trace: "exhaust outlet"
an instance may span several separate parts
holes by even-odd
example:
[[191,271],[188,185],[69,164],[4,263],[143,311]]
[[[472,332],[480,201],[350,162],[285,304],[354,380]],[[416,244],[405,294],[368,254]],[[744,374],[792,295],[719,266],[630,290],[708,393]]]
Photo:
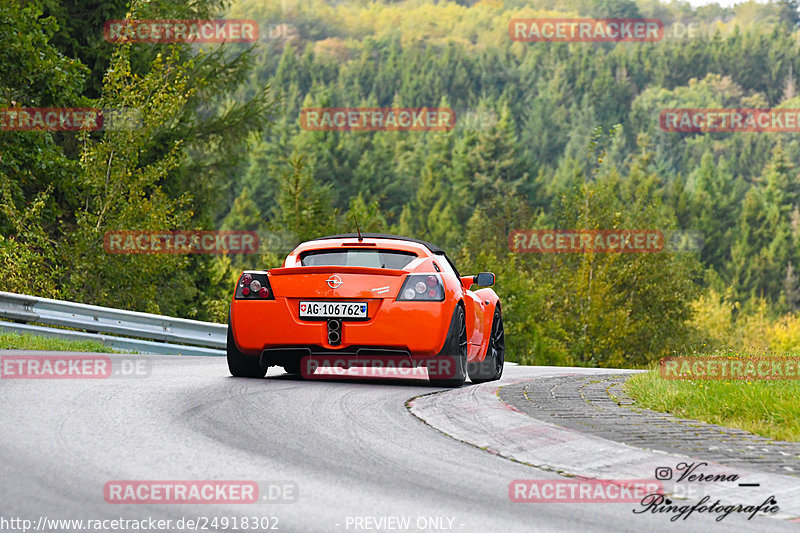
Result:
[[331,345],[338,345],[341,340],[341,330],[342,324],[340,320],[332,319],[327,321],[328,335],[328,343]]

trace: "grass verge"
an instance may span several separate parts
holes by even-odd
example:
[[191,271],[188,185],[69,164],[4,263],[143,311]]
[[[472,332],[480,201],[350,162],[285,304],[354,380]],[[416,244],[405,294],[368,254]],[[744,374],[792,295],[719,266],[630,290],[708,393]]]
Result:
[[26,334],[6,333],[0,333],[0,349],[36,350],[59,351],[95,352],[106,353],[121,353],[98,342],[92,341],[84,341],[70,340]]
[[[656,366],[645,373],[635,375],[626,382],[625,390],[638,406],[687,418],[744,430],[775,440],[800,441],[800,380],[794,379],[748,380],[666,379],[661,375],[660,368]],[[717,353],[694,357],[719,358],[720,362],[735,359],[747,360],[751,357]]]

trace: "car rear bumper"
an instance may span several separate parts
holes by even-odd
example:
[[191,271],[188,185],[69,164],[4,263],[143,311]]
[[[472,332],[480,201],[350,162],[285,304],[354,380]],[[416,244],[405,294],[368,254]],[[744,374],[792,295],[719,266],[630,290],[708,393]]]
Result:
[[384,346],[373,347],[365,346],[349,346],[339,349],[330,349],[320,346],[310,345],[306,346],[285,346],[274,348],[268,348],[263,351],[260,358],[261,366],[282,366],[288,362],[295,362],[307,356],[323,359],[330,358],[350,362],[361,360],[374,360],[378,361],[384,358],[388,360],[401,359],[411,360],[412,356],[408,350],[403,348],[388,348]]
[[231,327],[236,344],[240,352],[254,356],[259,356],[266,351],[284,349],[298,350],[298,357],[317,351],[328,353],[355,353],[362,348],[381,348],[407,352],[414,355],[431,356],[439,353],[444,344],[456,302],[411,302],[388,299],[368,299],[368,320],[342,320],[341,342],[337,345],[328,343],[328,328],[325,320],[305,320],[299,318],[299,298],[280,298],[275,300],[233,300],[231,307]]

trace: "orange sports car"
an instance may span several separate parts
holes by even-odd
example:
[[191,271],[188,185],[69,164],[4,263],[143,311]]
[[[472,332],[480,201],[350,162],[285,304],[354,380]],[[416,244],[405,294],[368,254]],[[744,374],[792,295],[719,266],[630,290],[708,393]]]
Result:
[[[499,298],[491,288],[495,280],[494,274],[487,272],[463,277],[442,249],[427,242],[394,235],[360,233],[327,236],[300,244],[286,258],[283,267],[264,271],[245,271],[239,278],[231,304],[227,342],[227,360],[231,375],[239,377],[264,377],[269,366],[282,366],[288,373],[309,376],[317,366],[306,366],[313,358],[334,359],[339,366],[380,365],[383,360],[407,360],[418,367],[424,366],[431,382],[436,386],[457,387],[463,385],[467,376],[475,383],[500,379],[504,363],[504,332]],[[473,292],[472,285],[484,287]]]

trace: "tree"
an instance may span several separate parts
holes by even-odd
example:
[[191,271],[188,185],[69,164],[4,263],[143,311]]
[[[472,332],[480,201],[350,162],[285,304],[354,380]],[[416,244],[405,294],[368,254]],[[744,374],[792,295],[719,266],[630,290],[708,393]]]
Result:
[[[75,176],[80,171],[75,162],[69,159],[56,141],[59,133],[0,131],[0,290],[54,297],[60,296],[64,265],[60,241],[53,236],[58,232],[57,220],[75,198]],[[20,2],[0,2],[0,73],[0,108],[18,107],[79,105],[84,101],[80,96],[87,70],[84,66],[60,53],[50,41],[58,26],[52,17],[42,17],[42,10],[34,4],[23,7]]]
[[273,208],[270,230],[289,233],[297,243],[312,239],[322,234],[328,234],[335,231],[338,211],[331,206],[330,197],[330,186],[321,185],[316,182],[303,156],[293,156],[286,161],[286,165],[278,183],[279,191],[276,204]]
[[245,187],[237,198],[236,198],[230,211],[223,221],[220,229],[225,230],[255,231],[264,230],[266,223],[261,211],[254,201],[247,187]]
[[472,135],[465,135],[460,139],[454,155],[453,168],[453,182],[454,194],[458,201],[458,219],[465,222],[474,208],[480,206],[488,213],[502,213],[502,218],[511,221],[513,212],[525,201],[517,196],[518,189],[528,176],[519,161],[513,120],[508,106],[503,106],[499,112],[498,121],[486,128],[482,128]]
[[[693,278],[698,266],[689,254],[671,253],[665,250],[657,253],[602,253],[556,254],[541,259],[542,268],[556,274],[556,299],[562,301],[563,315],[559,321],[570,339],[569,351],[577,364],[596,366],[613,366],[625,361],[644,364],[682,345],[684,341],[682,325],[691,315],[690,301],[695,294]],[[674,214],[664,206],[654,186],[660,179],[651,173],[653,156],[645,137],[639,144],[641,152],[630,161],[627,176],[621,177],[613,175],[577,185],[565,194],[554,208],[552,223],[555,228],[608,229],[655,229],[664,230],[674,227]]]
[[130,43],[116,49],[104,81],[104,91],[99,103],[106,108],[141,109],[141,122],[117,131],[108,131],[97,141],[88,133],[81,134],[82,150],[79,186],[83,207],[76,212],[77,228],[69,235],[70,272],[66,288],[71,299],[101,305],[175,315],[197,296],[198,290],[187,270],[189,259],[182,254],[110,254],[102,251],[105,232],[111,230],[156,230],[187,229],[192,213],[188,194],[174,200],[165,194],[160,184],[180,165],[184,150],[181,142],[174,142],[164,157],[154,160],[146,157],[157,143],[162,125],[179,117],[187,100],[187,74],[176,52],[165,58],[157,56],[147,76],[139,77],[132,74],[129,55]]
[[733,179],[724,163],[720,165],[715,162],[712,154],[708,152],[702,157],[700,166],[689,176],[689,183],[694,185],[694,192],[691,202],[691,213],[688,227],[694,228],[702,234],[705,243],[700,257],[704,263],[718,272],[723,272],[731,257],[731,248],[734,230],[739,214],[740,200],[735,193]]
[[731,280],[736,289],[738,298],[761,296],[771,303],[778,302],[783,289],[782,282],[787,263],[797,264],[798,258],[797,246],[798,242],[792,227],[792,213],[800,198],[798,177],[782,148],[778,145],[773,152],[771,161],[764,170],[763,175],[746,194],[736,238],[732,251]]
[[798,284],[798,277],[791,263],[787,263],[786,270],[786,274],[783,281],[783,295],[785,302],[785,304],[790,312],[797,312],[800,308],[800,284]]

